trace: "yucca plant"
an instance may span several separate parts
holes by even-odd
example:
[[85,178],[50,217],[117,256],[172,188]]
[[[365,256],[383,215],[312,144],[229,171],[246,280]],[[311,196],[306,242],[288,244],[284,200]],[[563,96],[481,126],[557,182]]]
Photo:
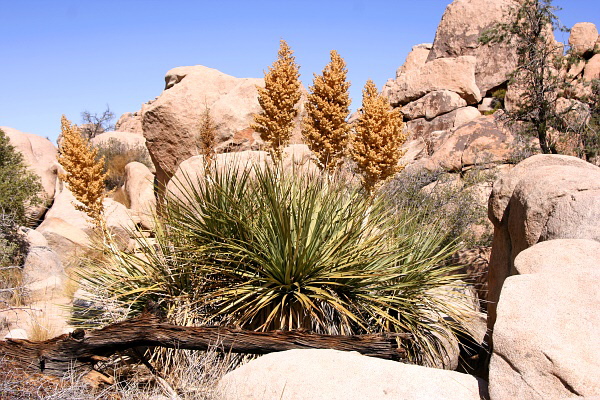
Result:
[[133,312],[141,310],[149,298],[161,305],[175,322],[233,324],[246,329],[267,330],[301,328],[328,334],[352,334],[386,332],[408,332],[414,336],[410,346],[415,362],[431,361],[441,355],[441,340],[464,328],[465,320],[472,314],[467,305],[440,288],[456,285],[456,278],[448,275],[449,268],[440,265],[457,247],[453,244],[445,244],[438,224],[425,225],[413,215],[392,212],[384,197],[366,196],[361,187],[325,174],[267,164],[248,166],[239,164],[223,166],[212,164],[200,178],[187,177],[179,182],[178,196],[169,199],[152,244],[141,238],[137,255],[111,251],[106,264],[84,269],[83,277],[86,288],[99,287]]

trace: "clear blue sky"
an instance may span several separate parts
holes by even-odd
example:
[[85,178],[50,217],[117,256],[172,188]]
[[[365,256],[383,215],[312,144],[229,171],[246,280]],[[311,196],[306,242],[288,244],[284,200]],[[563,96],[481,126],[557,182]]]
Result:
[[[213,1],[97,0],[0,0],[0,77],[0,125],[48,137],[54,141],[60,130],[60,117],[63,113],[74,122],[79,123],[81,111],[102,112],[108,104],[118,117],[124,112],[139,110],[142,103],[159,96],[164,86],[163,75],[172,67],[201,64],[237,77],[263,77],[263,71],[275,60],[280,38],[286,39],[295,52],[304,85],[311,84],[313,73],[319,73],[327,62],[330,49],[336,49],[347,61],[354,110],[360,103],[361,90],[367,79],[373,79],[380,89],[402,63],[413,45],[433,41],[436,28],[446,7],[452,0],[346,0]],[[563,23],[569,27],[578,22],[595,22],[600,28],[600,0],[556,0],[554,4],[564,7],[559,15]]]

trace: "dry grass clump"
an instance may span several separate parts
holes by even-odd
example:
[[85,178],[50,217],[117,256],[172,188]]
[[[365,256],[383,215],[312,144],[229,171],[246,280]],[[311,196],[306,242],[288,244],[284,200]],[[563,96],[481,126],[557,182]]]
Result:
[[216,138],[218,126],[211,114],[211,110],[207,103],[201,115],[198,132],[197,143],[198,149],[207,164],[210,164],[214,155],[215,150],[214,150],[217,143]]
[[106,175],[105,185],[106,183],[106,190],[113,190],[123,186],[125,177],[125,168],[128,163],[136,161],[142,163],[152,170],[153,166],[147,147],[139,145],[132,145],[124,143],[114,138],[112,138],[105,142],[100,143],[97,147],[97,160],[104,159],[104,172]]
[[345,60],[333,49],[330,54],[331,60],[323,71],[322,75],[315,75],[306,106],[306,116],[303,121],[302,133],[309,147],[317,157],[320,167],[330,171],[338,167],[342,162],[347,149],[350,127],[347,121],[351,101],[348,92],[350,85],[346,80],[347,70]]
[[30,321],[29,326],[27,330],[28,335],[28,339],[32,341],[44,341],[55,337],[62,333],[59,328],[55,325],[49,315],[44,311],[39,312],[32,312]]
[[274,158],[281,159],[282,150],[289,142],[293,128],[294,120],[298,113],[296,106],[301,97],[299,75],[299,68],[295,61],[293,52],[285,41],[281,40],[277,59],[265,74],[265,88],[258,87],[258,98],[262,111],[254,116],[254,123],[251,128],[260,133],[262,140],[266,143]]
[[388,101],[383,95],[379,94],[373,81],[369,80],[366,84],[363,93],[361,114],[355,125],[355,135],[352,142],[351,156],[356,163],[356,170],[361,176],[365,190],[369,193],[373,192],[377,186],[403,169],[398,162],[403,153],[401,147],[407,137],[403,130],[403,124],[400,109],[392,109]]
[[31,372],[23,369],[7,359],[0,359],[0,399],[34,399],[47,400],[70,399],[93,400],[146,400],[152,398],[163,398],[187,400],[216,400],[220,398],[216,388],[218,380],[240,362],[240,357],[221,353],[215,350],[204,352],[179,350],[173,353],[173,367],[165,374],[158,372],[162,377],[158,376],[134,359],[124,354],[111,360],[103,371],[114,378],[115,384],[108,386],[94,387],[84,375],[72,371],[61,379]]
[[98,151],[91,146],[88,140],[83,137],[76,125],[72,125],[68,119],[63,115],[61,119],[61,131],[62,139],[58,161],[64,169],[64,173],[59,174],[60,179],[66,182],[70,190],[78,201],[75,205],[75,209],[85,212],[95,225],[99,226],[102,224],[104,211],[103,200],[105,196],[105,187],[104,182],[107,176],[103,171],[105,162],[102,158],[98,159]]

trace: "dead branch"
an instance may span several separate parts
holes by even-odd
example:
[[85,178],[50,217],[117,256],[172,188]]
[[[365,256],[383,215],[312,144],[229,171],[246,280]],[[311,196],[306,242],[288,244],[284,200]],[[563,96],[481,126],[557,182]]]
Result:
[[157,346],[169,348],[197,350],[219,349],[225,352],[259,354],[296,349],[332,349],[348,351],[356,351],[364,355],[393,360],[401,360],[406,358],[405,350],[397,345],[400,339],[407,339],[409,335],[396,333],[361,335],[323,335],[298,331],[257,332],[223,327],[185,327],[161,322],[159,318],[147,313],[140,316],[107,326],[101,329],[86,331],[82,329],[41,342],[17,339],[0,340],[0,357],[5,356],[15,361],[22,367],[49,375],[62,376],[73,366],[76,370],[88,371],[92,369],[97,361],[120,351],[141,346]]

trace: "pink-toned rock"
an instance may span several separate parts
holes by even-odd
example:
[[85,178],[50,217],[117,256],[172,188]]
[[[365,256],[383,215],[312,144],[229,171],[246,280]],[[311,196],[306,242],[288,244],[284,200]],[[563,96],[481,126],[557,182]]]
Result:
[[[269,155],[266,151],[243,151],[232,153],[221,153],[216,155],[213,160],[213,167],[220,171],[237,167],[240,171],[246,168],[260,167],[272,161]],[[173,177],[167,186],[167,192],[172,196],[181,198],[181,192],[185,190],[190,180],[193,184],[197,183],[197,177],[202,177],[205,172],[205,164],[203,156],[194,156],[181,163]],[[283,152],[283,168],[289,168],[296,166],[302,167],[303,171],[312,172],[317,171],[317,166],[313,161],[314,157],[307,145],[301,144],[295,144],[286,147]]]
[[493,335],[494,347],[490,365],[489,378],[490,398],[495,399],[531,399],[536,400],[569,398],[575,394],[579,398],[600,395],[600,362],[598,356],[600,337],[596,334],[600,328],[600,292],[596,289],[600,283],[600,243],[592,240],[576,239],[558,239],[538,243],[520,253],[514,261],[516,275],[507,278],[504,284],[497,309],[497,318]]
[[[63,188],[55,197],[52,207],[48,210],[42,223],[36,230],[42,233],[47,240],[50,247],[57,253],[64,265],[68,265],[85,252],[91,244],[90,236],[95,228],[88,217],[82,211],[76,210],[74,205],[75,199],[73,195],[67,188]],[[121,244],[125,245],[128,241],[129,233],[135,226],[125,206],[107,197],[104,202],[106,224]]]
[[[208,106],[214,121],[218,126],[217,133],[217,145],[234,139],[232,146],[236,150],[252,149],[254,135],[248,130],[253,122],[253,115],[261,111],[257,95],[257,86],[264,86],[264,80],[252,78],[236,78],[213,69],[198,65],[189,67],[180,67],[170,70],[165,77],[166,86],[162,94],[155,100],[142,106],[142,127],[152,159],[156,167],[156,177],[159,185],[166,185],[182,161],[199,154],[197,143],[198,129],[202,114]],[[298,117],[296,135],[291,139],[298,141],[300,117]],[[299,104],[300,115],[304,106]]]
[[572,27],[568,42],[575,54],[582,55],[586,53],[594,51],[595,45],[599,37],[598,31],[595,25],[589,22],[582,22],[576,24]]
[[[23,156],[25,162],[35,174],[40,177],[44,193],[40,193],[48,201],[52,200],[54,196],[57,177],[57,156],[58,152],[56,146],[47,139],[37,135],[21,132],[15,129],[7,127],[0,127],[1,130],[5,132],[11,143]],[[33,216],[38,218],[45,209],[45,204],[33,211]]]
[[475,79],[483,97],[490,90],[508,80],[507,76],[516,66],[516,58],[515,47],[505,43],[482,45],[479,41],[481,34],[496,23],[504,21],[509,9],[517,4],[512,0],[454,0],[446,9],[436,32],[434,43],[428,58],[429,62],[441,58],[451,58],[463,56],[476,56]]
[[436,399],[455,400],[478,400],[487,396],[486,383],[473,376],[456,372],[401,363],[364,356],[354,352],[346,352],[334,350],[313,349],[311,350],[292,350],[268,354],[255,359],[224,376],[218,384],[217,390],[224,400],[262,399],[303,400],[323,399],[336,400],[365,400],[378,399],[431,400]]
[[107,131],[109,132],[104,132],[96,136],[90,140],[91,144],[96,147],[106,145],[111,141],[115,141],[125,146],[134,147],[145,147],[146,140],[142,134],[136,133],[120,131]]
[[446,90],[432,92],[413,102],[407,104],[401,109],[402,113],[406,119],[411,120],[424,117],[428,120],[462,107],[466,107],[467,105],[466,101],[460,97],[457,93]]
[[119,119],[115,125],[115,131],[123,132],[127,132],[141,134],[143,133],[142,125],[141,110],[133,113],[129,112],[123,114]]
[[382,92],[389,99],[391,104],[395,106],[401,106],[420,98],[431,92],[441,90],[449,90],[457,93],[470,104],[478,103],[481,99],[480,91],[475,82],[475,72],[476,58],[471,56],[463,56],[456,58],[441,58],[428,62],[419,69],[409,70],[395,79],[387,82]]
[[513,138],[510,132],[500,126],[495,120],[493,116],[481,116],[448,132],[440,139],[440,143],[435,151],[428,161],[427,168],[433,170],[440,168],[450,171],[460,171],[467,166],[484,163],[505,163],[511,154],[510,144]]
[[411,51],[408,55],[403,65],[397,70],[396,75],[397,79],[401,75],[410,71],[415,70],[422,68],[425,64],[429,55],[429,53],[432,47],[432,43],[426,43],[413,46]]
[[123,188],[128,200],[132,215],[137,216],[140,220],[141,226],[146,229],[152,229],[154,226],[154,220],[153,216],[156,210],[156,199],[154,193],[154,174],[144,164],[137,162],[131,162],[125,166],[125,182]]
[[463,107],[437,117],[436,117],[430,121],[424,118],[420,118],[406,122],[406,131],[414,138],[422,137],[428,139],[431,134],[436,131],[444,131],[461,126],[481,116],[481,113],[474,107]]
[[489,200],[488,215],[494,226],[494,233],[488,283],[488,328],[492,331],[496,318],[496,307],[505,278],[515,273],[514,260],[520,252],[542,241],[567,238],[588,239],[600,240],[600,227],[597,223],[600,218],[600,168],[575,157],[556,155],[535,155],[521,162],[507,173],[500,176],[495,183]]
[[584,70],[583,75],[584,80],[591,81],[596,79],[600,79],[600,54],[595,54],[587,63]]
[[570,79],[574,79],[579,77],[584,70],[586,66],[586,61],[584,60],[579,60],[572,65],[571,65],[567,73],[567,78]]

